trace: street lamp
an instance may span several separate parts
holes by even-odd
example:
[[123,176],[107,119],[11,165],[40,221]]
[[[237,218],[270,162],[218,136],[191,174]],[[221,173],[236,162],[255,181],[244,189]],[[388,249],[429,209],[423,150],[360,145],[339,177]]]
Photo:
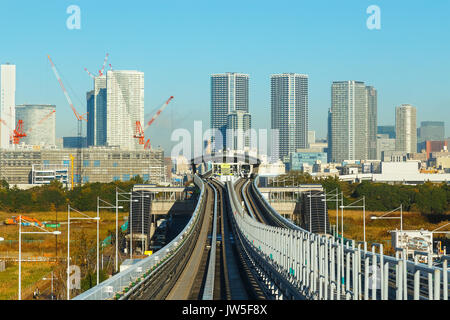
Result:
[[[130,217],[128,221],[129,221],[130,239],[130,259],[132,259],[132,210],[132,206],[131,202],[138,202],[138,200],[136,199],[132,200],[132,192],[126,192],[116,187],[116,203],[123,201],[130,202]],[[118,213],[116,208],[116,237],[117,237],[118,237],[118,230],[117,217]],[[117,258],[117,248],[118,244],[116,239],[116,260]],[[126,199],[118,199],[118,196],[121,196]],[[116,273],[118,268],[118,264],[116,262]],[[118,189],[123,192],[117,192],[117,188]],[[130,197],[128,198],[124,195],[129,195]]]
[[53,287],[53,278],[54,280],[53,273],[53,269],[51,272],[51,277],[50,279],[45,277],[41,279],[44,280],[51,280],[51,300],[54,300]]
[[0,237],[0,241],[4,241],[4,238]]
[[[381,216],[373,216],[372,215],[371,220],[384,219],[400,219],[400,221],[401,233],[403,230],[403,226],[402,209],[402,205],[401,203],[399,207],[392,210],[386,213]],[[400,210],[400,217],[386,217],[384,216],[399,210]]]
[[[342,223],[341,227],[342,238],[343,240],[343,209],[346,208],[362,208],[363,210],[363,241],[366,242],[366,238],[365,221],[365,196],[362,197],[362,198],[355,201],[348,205],[344,206],[342,202],[342,204],[340,207],[342,210]],[[361,201],[362,199],[363,204],[358,206],[353,205]],[[343,198],[342,201],[343,203]]]
[[[144,203],[143,198],[150,198],[150,195],[145,195],[143,190],[141,195],[134,196],[141,199],[141,230],[143,236],[144,234]],[[144,239],[142,238],[141,244],[142,246],[142,251],[144,248]],[[149,222],[152,223],[152,221]],[[133,198],[133,195],[132,196]]]
[[[97,205],[97,211],[100,209],[116,209],[116,256],[115,265],[116,271],[117,273],[118,265],[118,209],[123,209],[123,206],[118,206],[117,191],[117,186],[116,189],[116,204],[115,206],[106,201],[101,199],[98,196]],[[109,206],[99,206],[99,201],[103,202],[104,203]]]
[[[338,217],[339,219],[338,210],[339,206],[338,205],[339,195],[338,190],[339,192],[338,188],[335,188],[335,189],[327,193],[325,188],[325,190],[324,199],[321,200],[325,202],[326,203],[328,201],[336,201],[336,234],[338,234],[339,226],[339,222]],[[327,199],[327,195],[329,194],[333,195],[331,197]],[[325,207],[326,209],[326,204]]]
[[45,229],[37,225],[30,224],[33,226],[39,229],[44,230],[42,231],[26,232],[22,231],[22,216],[19,216],[19,273],[18,277],[19,281],[18,286],[18,300],[21,300],[21,263],[22,259],[21,244],[21,240],[22,234],[45,234],[58,235],[62,233],[59,231],[54,231],[52,232]]
[[[97,222],[97,267],[96,265],[97,273],[97,286],[99,283],[99,222],[100,218],[99,216],[99,212],[97,209],[97,216],[95,217],[91,217],[73,208],[72,208],[69,203],[68,208],[68,229],[67,234],[68,232],[67,254],[67,300],[70,300],[70,285],[69,281],[70,281],[69,277],[70,267],[70,221],[73,220],[96,220]],[[84,217],[71,217],[70,214],[71,211],[74,211],[83,216]]]

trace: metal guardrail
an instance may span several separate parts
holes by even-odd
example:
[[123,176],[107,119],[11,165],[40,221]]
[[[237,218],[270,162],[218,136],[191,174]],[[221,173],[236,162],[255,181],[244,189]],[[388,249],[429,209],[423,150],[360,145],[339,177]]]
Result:
[[257,187],[259,180],[259,176],[256,176],[256,177],[253,182],[253,189],[256,193],[259,199],[261,200],[262,204],[266,210],[271,216],[272,218],[280,224],[285,226],[287,228],[298,230],[305,232],[309,232],[308,231],[298,226],[291,221],[280,215],[268,202]]
[[[239,229],[255,256],[260,256],[255,261],[265,270],[275,284],[289,281],[290,287],[282,284],[279,288],[278,298],[293,298],[292,287],[308,299],[349,299],[357,300],[380,299],[384,300],[391,299],[404,300],[411,299],[448,299],[448,272],[447,263],[443,263],[443,269],[407,260],[405,255],[398,254],[394,257],[383,255],[383,244],[372,244],[371,251],[367,250],[367,243],[356,245],[354,241],[337,240],[328,236],[311,233],[293,224],[281,216],[266,202],[269,213],[287,225],[293,225],[293,228],[283,228],[268,226],[260,223],[244,212],[236,197],[233,186],[229,183],[228,189],[233,212],[233,216]],[[264,203],[264,199],[260,193],[258,195]]]
[[201,204],[205,197],[205,187],[201,178],[197,175],[194,175],[194,184],[201,190],[199,198],[195,209],[191,218],[185,227],[176,238],[155,253],[148,257],[131,266],[125,270],[116,274],[107,280],[77,296],[72,300],[95,300],[118,299],[123,299],[130,295],[137,288],[148,278],[167,263],[171,258],[183,245],[186,239],[192,235],[192,230],[198,219]]
[[217,190],[213,185],[208,182],[208,183],[214,191],[214,206],[213,227],[211,239],[211,243],[209,259],[207,274],[205,282],[202,300],[213,300],[214,284],[215,273],[216,257],[217,228]]

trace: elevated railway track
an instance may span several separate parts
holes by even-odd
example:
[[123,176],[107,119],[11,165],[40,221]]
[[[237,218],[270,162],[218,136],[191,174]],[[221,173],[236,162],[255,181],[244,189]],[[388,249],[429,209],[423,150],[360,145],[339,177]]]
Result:
[[369,248],[351,241],[345,243],[328,235],[322,235],[308,232],[277,213],[264,198],[257,188],[257,180],[242,178],[233,183],[229,181],[224,183],[212,178],[210,173],[202,177],[196,175],[194,181],[200,192],[197,205],[191,219],[181,233],[167,245],[152,255],[132,267],[80,295],[75,299],[176,299],[225,300],[286,299],[384,299],[448,299],[448,271],[446,262],[442,269],[405,260],[401,255],[394,257],[384,255],[382,245],[374,244]]

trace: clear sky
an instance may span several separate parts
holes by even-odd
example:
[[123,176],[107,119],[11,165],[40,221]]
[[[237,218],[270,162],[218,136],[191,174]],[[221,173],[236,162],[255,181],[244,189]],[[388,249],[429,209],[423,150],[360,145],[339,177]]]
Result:
[[[446,120],[446,135],[450,137],[450,1],[334,0],[301,1],[229,0],[114,1],[46,0],[39,1],[3,0],[0,6],[0,63],[10,62],[17,65],[17,81],[16,104],[33,103],[57,104],[57,136],[76,135],[76,121],[51,70],[46,54],[50,54],[60,73],[79,112],[86,112],[86,91],[92,90],[92,79],[84,72],[84,66],[94,72],[100,69],[106,52],[110,54],[109,61],[115,69],[139,70],[145,72],[145,112],[149,113],[160,105],[171,95],[175,96],[173,102],[146,132],[154,146],[170,147],[170,132],[177,128],[193,128],[193,120],[203,120],[205,129],[209,126],[210,100],[210,73],[241,72],[250,74],[250,110],[255,128],[266,128],[270,126],[270,75],[274,73],[292,72],[309,74],[310,83],[309,94],[310,130],[316,130],[316,137],[326,137],[327,111],[330,106],[331,82],[338,80],[359,80],[378,89],[378,125],[386,125],[395,123],[395,106],[406,102],[417,107],[418,126],[424,120]],[[70,30],[66,27],[67,7],[74,4],[81,8],[81,30]],[[366,10],[369,5],[378,5],[381,10],[381,30],[369,30],[366,26],[367,15]]]

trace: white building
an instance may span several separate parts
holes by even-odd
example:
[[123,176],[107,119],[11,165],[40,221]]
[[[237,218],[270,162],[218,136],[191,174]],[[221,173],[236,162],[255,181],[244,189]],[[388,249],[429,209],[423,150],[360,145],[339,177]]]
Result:
[[251,132],[249,131],[251,128],[251,115],[247,112],[239,110],[228,113],[227,120],[226,144],[227,148],[232,150],[243,151],[247,151],[251,146]]
[[416,184],[421,184],[427,182],[427,181],[437,183],[450,181],[450,174],[446,173],[444,174],[424,173],[420,173],[420,161],[416,160],[408,160],[410,161],[396,162],[381,162],[381,173],[357,173],[339,176],[339,179],[343,181],[358,181],[367,180],[376,182],[393,183]]
[[265,162],[261,163],[258,168],[258,175],[263,176],[277,176],[282,175],[286,173],[285,166],[285,164],[280,160],[277,161],[273,163]]
[[417,133],[416,112],[416,108],[407,104],[403,104],[396,108],[396,151],[402,151],[408,153],[415,153],[417,150]]
[[16,79],[16,66],[10,64],[0,65],[0,118],[6,123],[0,122],[0,148],[10,148],[10,138],[14,129],[16,125],[15,118],[15,101]]
[[133,137],[135,130],[136,122],[139,121],[144,128],[144,73],[137,71],[115,70],[107,72],[106,88],[107,98],[106,131],[106,144],[109,146],[118,146],[122,149],[134,150],[138,148],[138,139]]
[[211,75],[211,98],[210,121],[210,125],[212,129],[216,129],[220,131],[222,135],[222,141],[214,142],[213,149],[218,150],[225,146],[231,149],[227,144],[226,132],[228,123],[228,114],[238,111],[249,113],[249,75],[240,73],[230,72],[222,74],[215,74]]
[[383,160],[382,156],[384,152],[388,152],[395,151],[395,139],[391,138],[390,139],[388,134],[377,134],[377,142],[376,140],[377,145],[376,150],[377,148],[377,157],[375,157],[379,160]]
[[308,113],[309,105],[308,90],[309,80],[308,75],[293,73],[285,73],[271,75],[271,128],[279,131],[278,151],[281,159],[287,159],[290,153],[294,153],[297,148],[308,148]]
[[360,81],[335,81],[332,83],[331,108],[331,159],[328,159],[329,162],[341,162],[347,159],[352,160],[364,160],[368,159],[368,108],[367,93],[365,83]]
[[23,120],[23,129],[26,133],[26,137],[22,138],[20,142],[29,145],[41,145],[52,146],[56,145],[56,137],[55,133],[56,119],[55,105],[27,105],[19,105],[15,107],[16,124],[19,120]]
[[308,131],[308,144],[310,148],[311,146],[311,145],[315,144],[316,140],[315,133],[315,131],[310,131],[312,130]]

